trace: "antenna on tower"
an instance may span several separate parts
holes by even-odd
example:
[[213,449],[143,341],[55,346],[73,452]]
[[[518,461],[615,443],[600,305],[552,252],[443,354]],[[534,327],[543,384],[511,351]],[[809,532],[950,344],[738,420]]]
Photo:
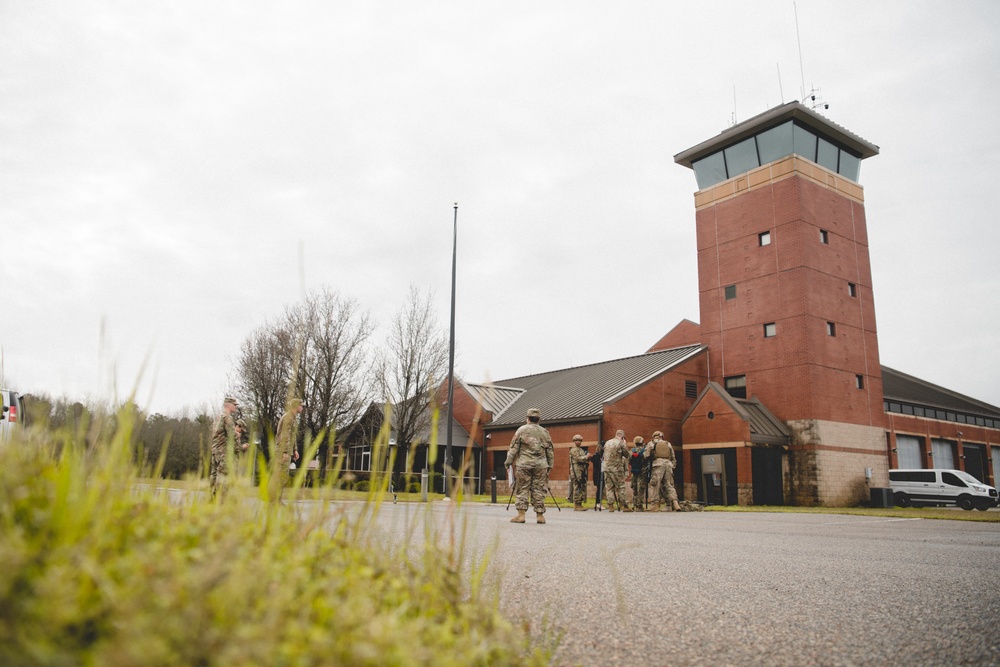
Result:
[[[796,33],[800,66],[801,88],[801,98],[802,103],[807,105],[814,110],[820,108],[825,109],[829,109],[829,104],[822,101],[819,88],[814,86],[811,89],[808,98],[805,91],[804,70],[802,56],[801,40],[798,21],[797,10],[797,4],[793,1],[793,8],[795,15]],[[780,69],[779,71],[779,87],[780,85]]]
[[829,109],[829,104],[822,101],[822,97],[820,94],[821,89],[813,86],[808,97],[804,102],[814,110],[820,108],[825,109]]
[[776,62],[777,74],[779,86],[779,92],[781,100],[781,103],[783,106],[784,102],[783,90],[780,71],[780,64]]

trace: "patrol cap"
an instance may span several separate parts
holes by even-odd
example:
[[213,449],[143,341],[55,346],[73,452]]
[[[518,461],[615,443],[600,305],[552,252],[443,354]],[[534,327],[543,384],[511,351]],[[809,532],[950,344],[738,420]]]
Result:
[[662,438],[663,437],[663,433],[660,431],[655,431],[652,435],[654,438],[658,436]]
[[633,441],[636,444],[642,444],[643,442],[643,438],[640,436],[636,436]]
[[227,396],[224,400],[224,404],[231,404],[235,406],[239,406],[238,405],[237,399],[231,396]]
[[531,408],[527,410],[527,416],[529,417],[533,417],[540,418],[541,414],[539,409],[537,408]]
[[575,435],[574,435],[572,439],[574,442],[579,441],[583,442],[583,438],[582,435],[577,434]]

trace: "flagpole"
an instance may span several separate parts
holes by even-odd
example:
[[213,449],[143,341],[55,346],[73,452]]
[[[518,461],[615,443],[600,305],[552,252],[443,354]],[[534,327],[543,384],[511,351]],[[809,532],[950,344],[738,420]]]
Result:
[[456,282],[457,252],[457,214],[458,206],[457,201],[454,205],[453,234],[453,247],[451,293],[450,333],[449,356],[449,369],[447,423],[446,433],[445,480],[445,496],[451,496],[450,472],[452,467],[452,454],[454,377],[455,337]]

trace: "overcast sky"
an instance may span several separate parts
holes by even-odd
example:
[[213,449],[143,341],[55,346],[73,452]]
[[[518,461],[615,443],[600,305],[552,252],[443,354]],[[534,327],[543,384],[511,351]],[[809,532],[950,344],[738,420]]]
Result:
[[335,2],[0,0],[0,344],[6,387],[78,399],[125,397],[137,383],[139,404],[169,414],[222,401],[240,344],[250,332],[310,290],[328,286],[357,301],[380,323],[379,341],[411,285],[435,291],[441,325],[448,331],[454,202],[458,202],[457,371],[469,381],[495,380],[641,354],[683,318],[699,321],[692,174],[672,157],[732,125],[818,87],[829,118],[882,149],[862,165],[882,364],[1000,406],[998,223],[1000,219],[1000,2],[838,2],[810,0],[763,2]]

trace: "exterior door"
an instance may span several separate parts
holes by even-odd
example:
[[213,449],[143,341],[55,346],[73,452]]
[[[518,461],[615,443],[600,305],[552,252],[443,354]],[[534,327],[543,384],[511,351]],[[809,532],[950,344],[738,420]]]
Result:
[[783,486],[782,463],[783,452],[782,448],[760,447],[754,447],[751,454],[753,497],[753,505],[783,505]]
[[985,456],[983,447],[979,445],[963,444],[964,470],[981,482],[986,483]]

